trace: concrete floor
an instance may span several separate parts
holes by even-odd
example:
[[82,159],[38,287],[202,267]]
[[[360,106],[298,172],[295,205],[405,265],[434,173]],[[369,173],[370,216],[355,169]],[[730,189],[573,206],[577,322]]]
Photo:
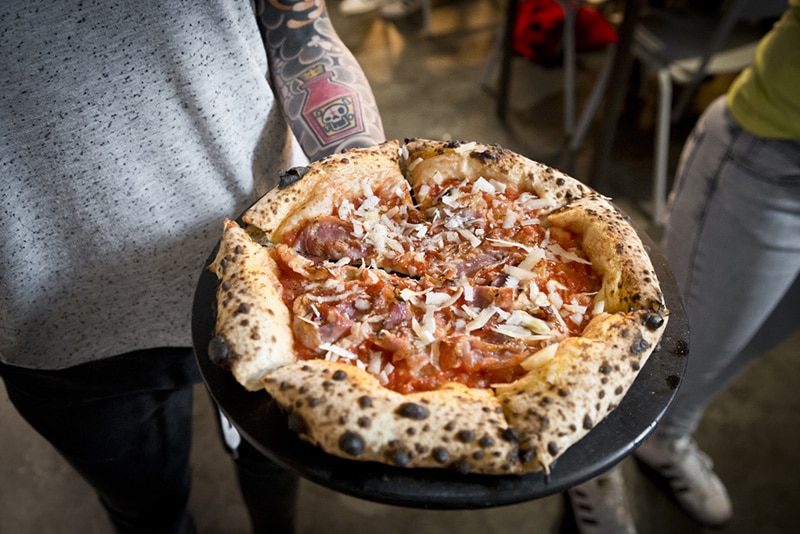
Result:
[[[485,66],[500,24],[500,9],[494,0],[465,0],[434,5],[433,36],[423,36],[421,15],[396,23],[387,23],[374,14],[344,19],[336,12],[337,0],[328,2],[339,32],[361,62],[372,83],[389,137],[453,138],[497,143],[554,166],[562,166],[561,69],[540,67],[515,59],[510,120],[504,124],[495,117],[492,76],[485,77]],[[740,380],[711,407],[696,439],[715,460],[717,470],[729,488],[735,508],[735,519],[720,532],[729,534],[798,532],[793,516],[800,508],[800,465],[797,460],[799,396],[794,380],[800,375],[799,335],[752,365]],[[0,534],[65,533],[110,533],[109,524],[91,490],[15,412],[2,389],[0,403]],[[518,505],[472,511],[423,511],[376,504],[337,494],[308,482],[301,486],[298,533],[341,533],[555,533],[563,531],[564,500],[558,495]],[[197,386],[193,457],[194,483],[191,504],[201,534],[248,532],[248,522],[238,492],[232,467],[219,442],[207,394]],[[628,106],[622,118],[604,192],[612,197],[656,238],[658,230],[647,226],[652,132]],[[631,459],[623,463],[634,515],[641,533],[698,533],[707,531],[693,524],[641,473]],[[585,54],[580,57],[578,79],[580,100],[588,93],[603,55]],[[590,136],[572,171],[579,178],[587,176],[593,150]],[[673,161],[692,120],[675,127]]]

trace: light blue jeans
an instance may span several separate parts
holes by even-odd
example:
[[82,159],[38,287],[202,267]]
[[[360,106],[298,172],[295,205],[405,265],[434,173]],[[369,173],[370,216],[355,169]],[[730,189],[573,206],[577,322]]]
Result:
[[656,431],[657,438],[669,440],[693,434],[709,404],[728,387],[749,362],[779,344],[800,328],[800,142],[757,138],[743,130],[733,118],[722,96],[709,106],[685,144],[670,200],[664,245],[665,253],[683,295],[690,327],[689,359],[686,375],[674,404]]

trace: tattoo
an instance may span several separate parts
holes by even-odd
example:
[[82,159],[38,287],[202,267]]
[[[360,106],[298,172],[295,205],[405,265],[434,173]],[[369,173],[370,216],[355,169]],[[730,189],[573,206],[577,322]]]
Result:
[[272,78],[277,97],[282,104],[288,121],[307,155],[312,159],[355,146],[365,146],[380,142],[385,138],[379,112],[367,79],[356,60],[337,35],[327,15],[324,0],[269,0],[262,17]]

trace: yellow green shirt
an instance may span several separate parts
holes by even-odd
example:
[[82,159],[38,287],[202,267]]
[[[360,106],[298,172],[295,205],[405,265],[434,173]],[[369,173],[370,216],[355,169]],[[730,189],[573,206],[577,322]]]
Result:
[[744,129],[760,137],[784,139],[800,139],[800,0],[789,0],[789,8],[760,43],[756,51],[754,62],[735,79],[728,93],[728,105],[734,117]]

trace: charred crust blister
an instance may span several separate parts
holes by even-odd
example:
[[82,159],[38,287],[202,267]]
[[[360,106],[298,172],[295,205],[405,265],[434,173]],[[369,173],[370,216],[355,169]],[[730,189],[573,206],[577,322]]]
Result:
[[414,420],[421,420],[426,419],[429,415],[429,411],[423,405],[411,402],[400,404],[395,413],[400,416]]
[[339,446],[342,451],[351,456],[358,456],[363,453],[365,446],[365,442],[361,435],[354,432],[347,431],[341,435],[339,442]]
[[284,189],[297,182],[303,178],[309,171],[309,167],[295,167],[279,173],[279,180],[278,189]]

